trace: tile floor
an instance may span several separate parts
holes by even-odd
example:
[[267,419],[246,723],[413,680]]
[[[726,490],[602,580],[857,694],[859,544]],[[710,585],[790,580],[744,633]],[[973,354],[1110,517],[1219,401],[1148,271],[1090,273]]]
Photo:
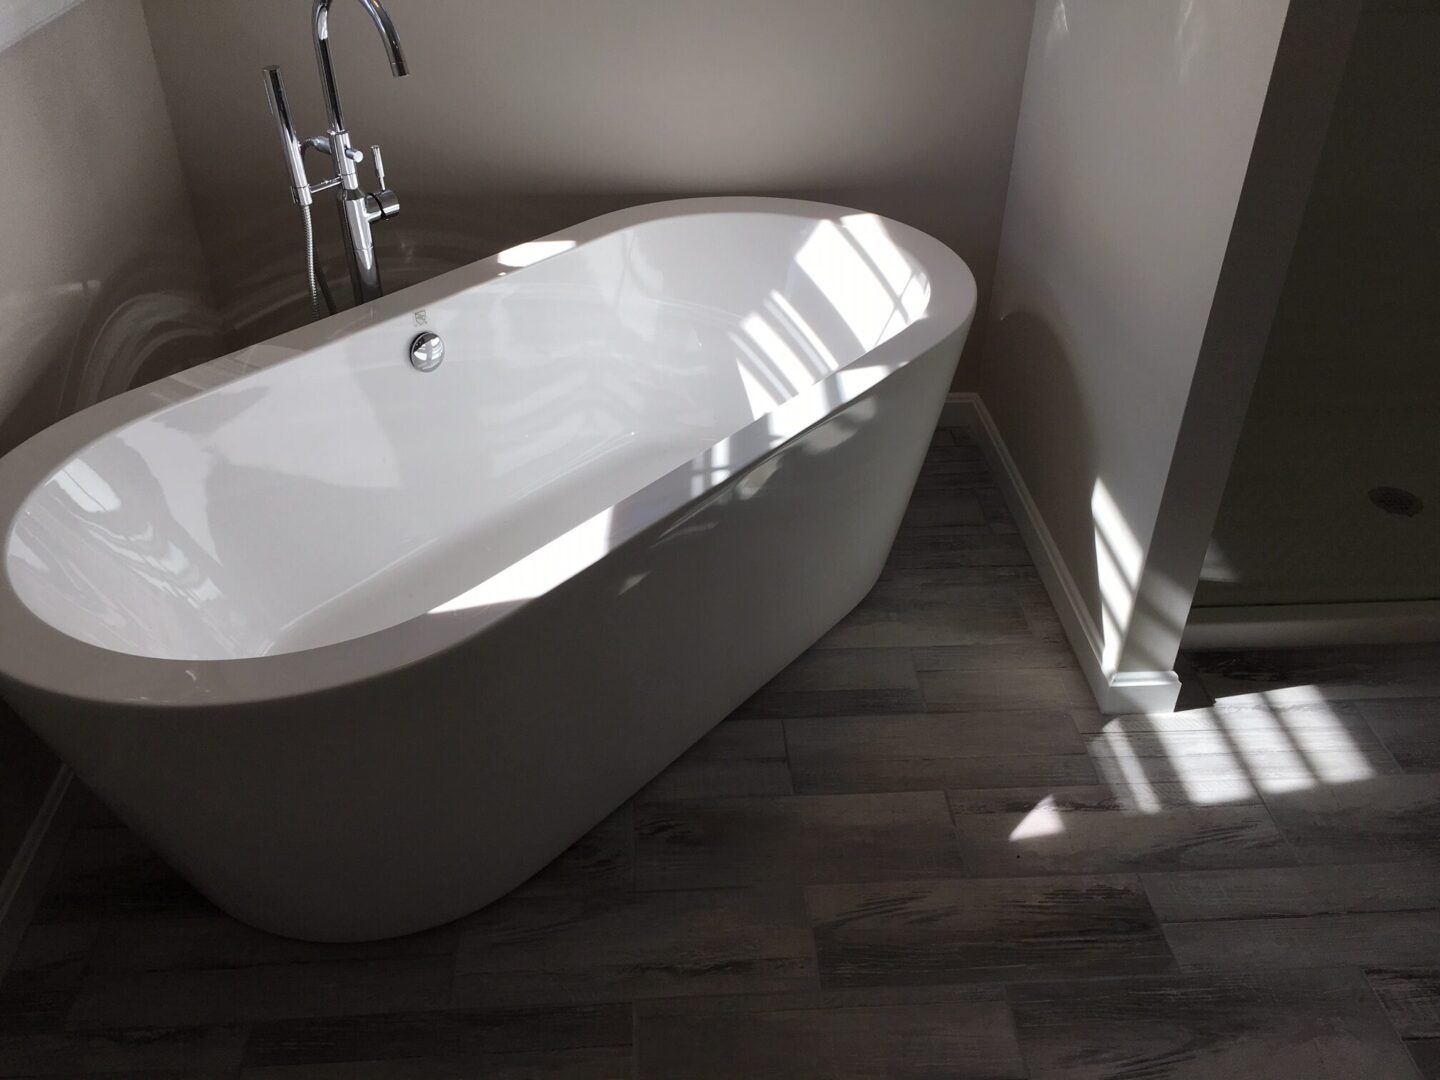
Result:
[[510,897],[458,923],[398,941],[330,947],[267,937],[221,915],[102,811],[77,829],[0,993],[0,1076],[436,1079],[448,1078],[1048,1078],[1388,1080],[1440,1075],[1440,653],[1410,648],[1189,657],[1202,705],[1166,716],[1099,717],[980,453],[959,433],[940,431],[888,567],[874,593],[818,645],[556,863]]

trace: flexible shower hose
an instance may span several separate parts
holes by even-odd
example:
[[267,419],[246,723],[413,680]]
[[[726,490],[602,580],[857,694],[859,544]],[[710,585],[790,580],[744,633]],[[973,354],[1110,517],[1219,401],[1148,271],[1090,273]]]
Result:
[[321,306],[322,295],[328,315],[336,312],[335,304],[317,257],[311,209],[309,205],[301,205],[305,236],[307,281],[312,320],[318,320],[322,317]]
[[318,284],[315,262],[315,250],[313,224],[311,210],[308,205],[301,205],[301,211],[303,220],[305,236],[307,278],[312,321],[321,318]]

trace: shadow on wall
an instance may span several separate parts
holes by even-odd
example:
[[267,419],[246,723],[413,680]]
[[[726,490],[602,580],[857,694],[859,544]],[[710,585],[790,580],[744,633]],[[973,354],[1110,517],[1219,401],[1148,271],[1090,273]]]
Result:
[[204,289],[181,284],[204,280],[204,269],[175,251],[155,250],[130,261],[100,279],[71,282],[34,293],[13,293],[0,299],[0,323],[16,349],[34,350],[45,362],[26,361],[33,377],[15,390],[14,403],[0,422],[0,451],[6,451],[60,419],[114,395],[221,355],[228,349],[219,316]]
[[[1098,421],[1087,408],[1071,355],[1058,332],[1045,318],[1024,309],[1000,313],[990,324],[986,357],[986,369],[1006,371],[1008,386],[1024,389],[1023,400],[1012,401],[981,373],[982,394],[1002,431],[1025,433],[1008,445],[1072,579],[1079,601],[1092,624],[1088,630],[1108,669],[1122,668],[1132,671],[1165,671],[1173,668],[1175,656],[1158,654],[1146,643],[1178,641],[1180,629],[1155,600],[1170,584],[1156,580],[1152,567],[1142,591],[1141,581],[1145,566],[1145,546],[1102,472],[1091,433]],[[1060,448],[1041,459],[1030,448]],[[1022,292],[1033,296],[1042,283],[1031,281]]]

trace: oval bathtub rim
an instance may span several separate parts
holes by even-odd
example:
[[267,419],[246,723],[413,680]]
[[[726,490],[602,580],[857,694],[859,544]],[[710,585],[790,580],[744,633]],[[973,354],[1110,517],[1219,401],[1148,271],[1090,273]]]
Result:
[[[526,600],[499,612],[487,606],[437,614],[428,611],[359,637],[297,651],[252,657],[199,660],[169,659],[113,651],[68,635],[33,612],[15,592],[7,573],[0,571],[0,682],[65,699],[161,709],[246,705],[298,698],[376,679],[460,645],[520,610]],[[779,198],[722,196],[663,201],[618,210],[538,238],[535,242],[567,240],[578,246],[627,227],[655,220],[704,214],[755,213],[832,220],[856,214],[877,217],[898,244],[923,265],[932,285],[927,315],[726,438],[735,465],[725,477],[707,479],[697,491],[679,499],[666,489],[691,474],[706,450],[602,512],[613,515],[607,547],[586,561],[577,561],[552,589],[655,527],[677,519],[833,413],[865,395],[886,378],[970,329],[978,296],[973,274],[956,253],[927,233],[871,212],[817,202]],[[0,514],[7,543],[14,522],[29,496],[67,461],[113,431],[215,388],[304,356],[313,349],[372,325],[408,317],[416,310],[508,274],[524,273],[502,263],[497,253],[317,323],[311,323],[115,396],[54,423],[0,458]],[[881,371],[864,385],[845,391],[845,376],[867,368]],[[781,418],[784,438],[772,442],[777,418]]]

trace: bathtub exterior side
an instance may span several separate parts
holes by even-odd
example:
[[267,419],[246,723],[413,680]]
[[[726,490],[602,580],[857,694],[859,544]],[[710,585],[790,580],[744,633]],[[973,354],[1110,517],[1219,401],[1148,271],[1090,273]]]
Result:
[[968,317],[956,332],[678,514],[631,539],[579,574],[470,639],[387,674],[298,698],[204,709],[148,707],[83,701],[7,680],[5,693],[84,780],[137,832],[222,909],[260,929],[316,941],[368,940],[418,931],[469,913],[522,884],[639,789],[822,635],[865,596],[880,573],[913,487],[967,331]]

